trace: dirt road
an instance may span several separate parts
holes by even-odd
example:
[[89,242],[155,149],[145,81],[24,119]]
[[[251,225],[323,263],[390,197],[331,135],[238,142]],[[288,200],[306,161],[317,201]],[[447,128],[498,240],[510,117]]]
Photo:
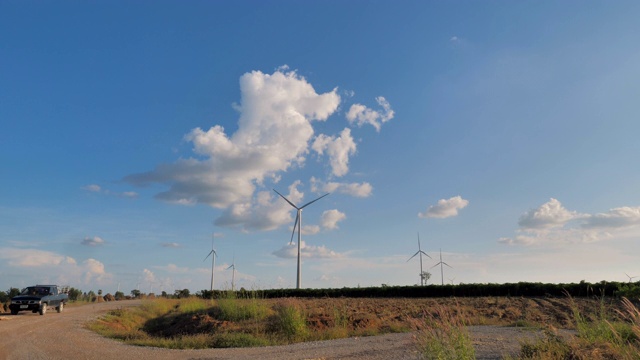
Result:
[[[63,313],[49,312],[45,316],[29,313],[21,313],[17,316],[0,315],[0,359],[66,360],[71,359],[94,359],[98,360],[145,359],[282,359],[419,359],[414,347],[412,334],[393,334],[371,337],[364,337],[304,343],[291,345],[256,348],[193,350],[175,350],[129,346],[116,341],[104,338],[84,328],[84,324],[111,309],[140,305],[140,301],[126,301],[122,302],[110,302],[74,307],[66,307]],[[486,326],[475,326],[470,328],[476,349],[478,359],[501,359],[503,354],[516,352],[521,339],[534,337],[535,333],[524,329]]]

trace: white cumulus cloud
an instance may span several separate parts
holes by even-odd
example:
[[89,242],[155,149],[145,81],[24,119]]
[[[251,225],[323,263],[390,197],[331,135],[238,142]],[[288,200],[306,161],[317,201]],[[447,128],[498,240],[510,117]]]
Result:
[[418,216],[422,218],[446,218],[456,216],[458,215],[458,211],[464,208],[468,205],[469,201],[464,199],[460,196],[456,196],[448,199],[443,199],[439,200],[437,204],[429,207],[425,213],[419,213]]
[[522,229],[543,229],[562,226],[567,222],[578,217],[578,213],[565,209],[557,199],[551,198],[548,202],[535,209],[529,211],[522,215],[518,223]]
[[331,210],[327,210],[322,213],[321,222],[323,228],[331,230],[338,228],[338,222],[342,221],[346,219],[346,215],[335,208]]
[[382,107],[382,112],[376,111],[357,103],[352,105],[346,115],[347,120],[352,124],[354,123],[360,127],[366,124],[372,125],[379,133],[382,125],[392,119],[395,114],[387,100],[384,97],[380,96],[376,98],[376,102]]
[[346,175],[348,173],[349,169],[348,165],[350,156],[356,153],[356,144],[351,135],[351,131],[349,128],[345,128],[338,137],[332,137],[322,134],[318,135],[313,143],[312,147],[320,156],[326,151],[330,159],[330,163],[332,170],[332,174],[339,177]]
[[640,207],[631,207],[627,206],[615,208],[603,213],[589,214],[568,210],[557,199],[551,198],[549,201],[534,209],[529,210],[521,216],[518,222],[519,228],[514,238],[499,238],[498,243],[510,245],[528,245],[549,243],[554,244],[567,244],[590,243],[620,237],[635,237],[640,236]]

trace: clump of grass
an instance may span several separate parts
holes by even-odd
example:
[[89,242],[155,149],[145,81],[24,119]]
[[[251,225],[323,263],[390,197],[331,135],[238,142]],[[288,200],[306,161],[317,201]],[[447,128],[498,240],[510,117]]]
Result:
[[470,322],[465,318],[451,309],[443,306],[438,306],[433,313],[424,312],[423,320],[418,322],[418,330],[415,337],[417,346],[419,351],[425,359],[450,360],[470,360],[475,359],[475,353],[469,332],[466,327]]
[[292,303],[286,303],[277,307],[276,324],[277,328],[288,340],[293,342],[305,340],[309,335],[309,331],[306,323],[306,319],[299,307]]
[[[207,308],[211,306],[209,301],[194,297],[190,297],[181,300],[178,304],[177,310],[182,313],[193,313],[202,312],[206,310]],[[167,311],[163,314],[165,314],[169,311]]]
[[567,359],[571,352],[570,346],[566,343],[562,337],[558,335],[554,328],[544,330],[543,336],[535,341],[524,341],[521,345],[521,350],[518,359],[554,360]]
[[235,292],[229,291],[221,296],[217,301],[218,307],[220,310],[219,318],[222,320],[233,321],[253,320],[258,321],[264,320],[270,313],[269,308],[254,295],[246,299],[238,299]]

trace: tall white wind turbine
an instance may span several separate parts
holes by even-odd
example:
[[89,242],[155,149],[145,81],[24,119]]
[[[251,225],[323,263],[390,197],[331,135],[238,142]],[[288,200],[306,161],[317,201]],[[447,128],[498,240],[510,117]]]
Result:
[[419,236],[419,232],[418,234],[418,251],[412,256],[407,260],[407,262],[409,261],[416,256],[419,255],[420,263],[420,270],[421,286],[424,286],[423,267],[422,255],[424,255],[430,258],[432,258],[427,254],[421,250],[421,246]]
[[211,277],[211,281],[210,290],[213,291],[214,287],[214,277],[215,259],[217,256],[217,254],[214,247],[214,238],[215,234],[212,234],[212,249],[202,262],[204,262],[210,256],[212,256],[212,260]]
[[298,207],[277,191],[274,188],[273,190],[288,203],[297,210],[296,220],[295,221],[290,242],[291,245],[297,225],[298,231],[297,254],[297,274],[296,289],[300,289],[301,285],[301,214],[303,209],[307,206],[315,202],[328,195],[328,193],[319,197],[314,200],[307,203],[300,207]]
[[452,268],[450,265],[442,261],[442,257],[441,250],[440,248],[440,262],[433,266],[432,268],[437,266],[440,265],[441,269],[441,284],[444,285],[443,267],[443,265],[445,265],[451,268]]

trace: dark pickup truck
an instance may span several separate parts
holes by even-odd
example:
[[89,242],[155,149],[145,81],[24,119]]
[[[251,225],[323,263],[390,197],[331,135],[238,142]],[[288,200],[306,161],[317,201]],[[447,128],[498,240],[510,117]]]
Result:
[[64,306],[68,301],[67,287],[59,289],[57,285],[35,285],[23,289],[20,295],[13,297],[9,306],[12,315],[16,315],[21,311],[31,311],[34,313],[38,312],[40,315],[44,315],[47,311],[48,308],[55,308],[59,313],[63,311]]

